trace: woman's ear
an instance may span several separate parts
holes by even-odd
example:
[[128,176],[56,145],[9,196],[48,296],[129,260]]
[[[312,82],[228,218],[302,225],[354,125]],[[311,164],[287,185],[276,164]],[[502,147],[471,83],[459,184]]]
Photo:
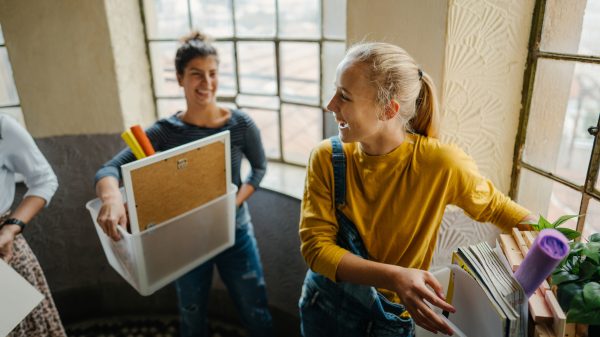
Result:
[[392,99],[388,104],[386,107],[384,112],[382,116],[382,120],[386,121],[391,119],[395,117],[398,113],[400,108],[400,104],[394,99]]
[[182,81],[183,79],[183,75],[178,73],[177,71],[176,74],[176,75],[178,83],[180,87],[183,87]]

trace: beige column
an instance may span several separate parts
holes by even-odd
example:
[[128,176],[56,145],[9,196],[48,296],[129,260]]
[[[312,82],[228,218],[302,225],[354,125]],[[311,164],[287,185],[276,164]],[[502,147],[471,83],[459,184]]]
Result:
[[25,0],[16,1],[0,0],[0,18],[27,127],[34,137],[82,134],[119,132],[134,122],[148,125],[154,118],[154,113],[149,67],[145,49],[140,10],[137,1],[92,0],[86,1],[64,0],[45,1]]

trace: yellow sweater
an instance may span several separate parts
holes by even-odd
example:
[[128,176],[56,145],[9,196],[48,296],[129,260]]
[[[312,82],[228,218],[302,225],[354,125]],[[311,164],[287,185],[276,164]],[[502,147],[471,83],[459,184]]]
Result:
[[[456,146],[444,144],[437,140],[415,135],[407,135],[405,141],[397,148],[386,155],[372,156],[365,154],[356,143],[342,144],[347,159],[346,178],[346,204],[342,211],[357,227],[371,260],[400,266],[428,270],[436,243],[438,231],[446,205],[453,204],[460,207],[475,220],[483,222],[492,222],[504,230],[514,226],[530,213],[494,188],[490,181],[481,176],[473,160]],[[310,269],[334,281],[338,264],[347,251],[336,244],[338,225],[335,216],[333,174],[331,159],[332,148],[330,140],[325,140],[313,150],[309,163],[302,204],[300,226],[301,251]],[[385,296],[397,302],[399,298],[393,293],[384,291]]]

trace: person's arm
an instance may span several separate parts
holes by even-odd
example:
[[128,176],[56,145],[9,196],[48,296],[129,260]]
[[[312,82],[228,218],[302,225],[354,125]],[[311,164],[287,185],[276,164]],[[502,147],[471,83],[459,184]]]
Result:
[[[43,209],[46,203],[46,200],[40,197],[34,196],[27,196],[20,202],[15,211],[11,213],[10,217],[20,220],[27,224]],[[4,224],[0,230],[0,258],[4,259],[7,263],[12,258],[13,252],[12,250],[14,238],[21,232],[21,226],[14,224]]]
[[481,222],[490,222],[505,231],[509,231],[513,227],[517,227],[525,229],[531,227],[521,222],[536,219],[529,211],[512,200],[497,189],[490,180],[481,175],[473,159],[457,148],[448,148],[452,153],[446,155],[446,160],[450,174],[454,178],[449,182],[452,196],[450,202],[460,207],[471,217],[475,220]]
[[254,123],[250,118],[248,122],[248,127],[245,133],[245,144],[243,152],[245,157],[247,158],[251,166],[251,171],[240,188],[236,196],[236,204],[238,207],[252,195],[256,191],[266,172],[266,167],[267,163],[265,154],[258,127]]
[[[95,188],[97,197],[102,201],[102,204],[96,221],[107,235],[116,241],[120,240],[120,235],[116,227],[119,225],[126,229],[128,220],[123,198],[119,189],[119,185],[121,178],[121,173],[120,166],[136,160],[135,156],[129,148],[125,148],[103,165],[97,172],[95,176]],[[154,148],[157,151],[161,150],[161,143],[164,139],[165,133],[161,131],[161,127],[156,123],[145,131]]]
[[[23,199],[9,216],[28,224],[50,201],[58,187],[57,178],[48,162],[41,152],[28,132],[15,121],[10,118],[4,118],[2,125],[2,138],[9,143],[9,153],[5,153],[7,161],[7,168],[12,171],[23,175],[28,189]],[[21,232],[20,225],[6,224],[0,230],[0,257],[8,262],[12,256],[12,247],[15,236]]]
[[397,293],[404,305],[416,324],[434,333],[441,332],[452,336],[453,331],[429,306],[425,301],[446,311],[455,312],[455,308],[446,302],[442,287],[437,280],[430,272],[412,268],[408,268],[366,260],[348,252],[342,258],[337,268],[337,280],[347,282],[372,286],[391,290]]
[[119,187],[119,182],[114,176],[105,176],[96,183],[96,193],[98,198],[103,202],[98,214],[97,222],[106,234],[117,242],[121,237],[117,229],[117,225],[121,226],[125,229],[128,221],[123,199]]

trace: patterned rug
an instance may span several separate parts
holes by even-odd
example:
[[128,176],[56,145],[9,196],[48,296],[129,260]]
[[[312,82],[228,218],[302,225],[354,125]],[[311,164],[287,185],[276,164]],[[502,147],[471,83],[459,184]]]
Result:
[[[98,319],[69,325],[65,327],[69,337],[179,337],[179,322],[177,316],[156,316],[154,317],[125,317]],[[242,337],[246,336],[245,331],[239,327],[226,322],[214,319],[209,319],[209,329],[211,337]]]

